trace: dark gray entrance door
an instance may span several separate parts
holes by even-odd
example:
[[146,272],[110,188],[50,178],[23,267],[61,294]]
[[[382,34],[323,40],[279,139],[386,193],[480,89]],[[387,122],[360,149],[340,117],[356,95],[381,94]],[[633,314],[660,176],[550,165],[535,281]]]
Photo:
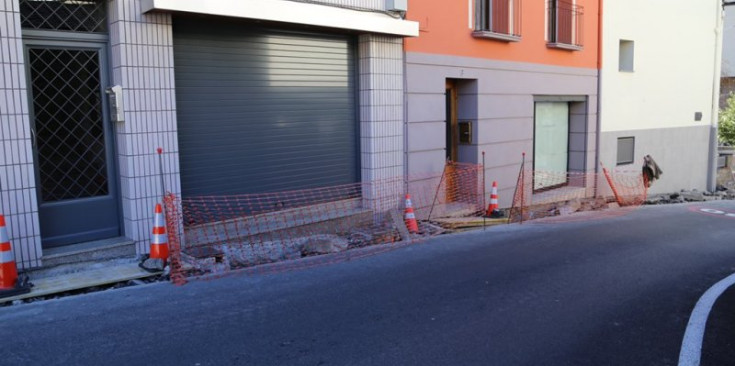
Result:
[[359,181],[358,142],[356,114],[356,67],[354,38],[348,36],[280,29],[256,27],[238,20],[176,17],[173,34],[178,129],[181,172],[182,195],[187,196],[198,195],[259,193],[346,184]]
[[31,115],[32,138],[35,150],[35,162],[40,223],[43,246],[46,248],[118,236],[120,231],[113,149],[113,135],[107,118],[104,88],[107,84],[105,50],[102,44],[37,43],[28,40],[25,46]]

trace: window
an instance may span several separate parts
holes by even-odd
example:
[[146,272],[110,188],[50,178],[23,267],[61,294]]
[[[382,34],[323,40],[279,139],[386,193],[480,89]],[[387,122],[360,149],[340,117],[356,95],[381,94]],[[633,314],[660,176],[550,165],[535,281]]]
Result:
[[634,71],[634,41],[626,40],[621,39],[619,45],[619,71],[632,72]]
[[475,37],[496,39],[511,42],[520,40],[521,32],[521,0],[477,0],[477,17],[473,34]]
[[622,137],[617,139],[617,165],[621,165],[630,164],[634,162],[634,157],[635,137]]
[[541,190],[567,184],[566,174],[547,174],[549,173],[568,172],[569,152],[569,102],[535,102],[534,142],[534,170],[537,174],[534,178],[534,190]]
[[547,22],[548,26],[547,34],[549,47],[573,50],[580,50],[583,45],[583,7],[576,4],[574,0],[565,1],[563,0],[549,0],[547,4],[548,10]]
[[21,20],[21,27],[26,29],[52,30],[101,33],[107,32],[107,14],[106,1],[98,0],[76,0],[72,1],[62,0],[19,0]]

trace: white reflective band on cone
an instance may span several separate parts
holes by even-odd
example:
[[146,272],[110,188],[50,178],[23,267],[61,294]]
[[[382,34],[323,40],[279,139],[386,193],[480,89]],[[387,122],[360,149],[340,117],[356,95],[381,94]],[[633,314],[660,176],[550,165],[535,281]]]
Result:
[[4,228],[0,228],[0,243],[5,243],[9,242],[9,238],[7,233],[7,229],[3,227]]
[[4,252],[0,252],[0,263],[10,263],[14,262],[14,256],[12,251],[2,251]]
[[498,200],[494,198],[492,199],[491,199],[490,203],[495,204],[499,203],[498,202]]
[[162,214],[156,214],[155,216],[154,223],[154,227],[165,227],[165,222],[164,215]]
[[412,203],[411,199],[407,199],[406,202],[406,207],[412,207]]
[[151,244],[167,244],[168,241],[167,234],[157,234],[159,235],[154,235],[152,239]]
[[407,213],[406,215],[406,219],[415,219],[415,214],[413,213]]

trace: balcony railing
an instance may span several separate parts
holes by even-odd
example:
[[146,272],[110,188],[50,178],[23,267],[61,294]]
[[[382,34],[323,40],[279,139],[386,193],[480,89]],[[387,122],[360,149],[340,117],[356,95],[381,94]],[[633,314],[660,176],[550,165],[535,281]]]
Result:
[[576,50],[583,48],[583,28],[584,8],[571,2],[559,0],[551,0],[547,2],[548,12],[548,45],[552,47]]
[[492,38],[508,41],[516,41],[520,40],[521,34],[521,10],[522,0],[479,0],[475,30],[473,35],[477,37]]

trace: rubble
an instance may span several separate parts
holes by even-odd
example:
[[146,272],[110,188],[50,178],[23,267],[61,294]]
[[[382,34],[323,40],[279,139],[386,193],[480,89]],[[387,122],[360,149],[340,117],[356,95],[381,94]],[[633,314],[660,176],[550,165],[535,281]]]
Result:
[[304,238],[301,250],[301,255],[305,256],[326,254],[339,252],[348,248],[348,243],[347,239],[332,235],[319,235],[315,236]]
[[703,192],[700,192],[695,189],[695,190],[688,191],[686,190],[682,190],[681,195],[685,201],[690,202],[700,202],[705,201],[705,196]]
[[140,263],[140,267],[150,272],[158,272],[163,271],[164,267],[164,263],[163,259],[146,258],[143,262]]
[[301,249],[303,244],[293,241],[285,240],[287,241],[266,241],[262,242],[257,245],[247,244],[235,246],[224,244],[217,247],[222,251],[228,262],[234,266],[248,266],[285,260],[297,259],[302,257]]
[[569,215],[578,211],[582,208],[582,204],[579,199],[578,199],[567,202],[567,204],[563,206],[558,209],[560,215],[564,216]]
[[719,186],[715,192],[699,191],[695,189],[689,190],[684,190],[675,193],[655,195],[648,198],[644,203],[648,205],[671,204],[675,204],[689,202],[704,202],[722,200],[735,200],[735,189],[721,189],[725,187]]

